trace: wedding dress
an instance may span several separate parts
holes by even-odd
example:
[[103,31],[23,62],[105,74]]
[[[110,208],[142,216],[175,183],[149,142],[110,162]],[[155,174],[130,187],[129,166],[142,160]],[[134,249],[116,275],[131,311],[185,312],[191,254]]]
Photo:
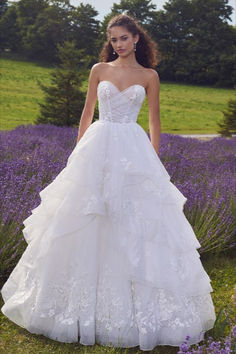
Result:
[[138,84],[132,85],[121,91],[110,81],[102,80],[98,86],[99,119],[90,125],[69,156],[66,166],[49,185],[40,192],[41,203],[24,222],[23,234],[27,243],[26,249],[1,290],[5,302],[1,310],[9,319],[32,333],[39,334],[60,342],[79,342],[84,345],[100,344],[109,346],[126,347],[140,346],[140,350],[151,350],[158,345],[178,346],[189,334],[191,343],[197,343],[203,339],[205,331],[212,328],[216,317],[211,295],[212,289],[209,277],[202,265],[197,249],[201,246],[183,211],[183,207],[187,199],[174,185],[154,149],[145,131],[137,122],[137,117],[146,94],[144,87]]

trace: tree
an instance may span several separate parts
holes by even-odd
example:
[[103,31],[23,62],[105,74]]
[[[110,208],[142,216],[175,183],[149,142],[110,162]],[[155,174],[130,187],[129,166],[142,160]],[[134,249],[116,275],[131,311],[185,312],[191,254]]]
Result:
[[[70,30],[69,15],[72,8],[67,0],[59,1],[55,1],[41,0],[29,0],[29,2],[25,3],[26,0],[21,0],[19,3],[19,15],[18,22],[20,22],[24,52],[28,58],[46,61],[47,62],[53,62],[57,61],[57,44],[62,44],[64,40],[68,39],[68,35]],[[38,10],[32,9],[34,2],[37,9]],[[30,12],[31,16],[27,16]]]
[[[86,54],[93,56],[94,58],[98,56],[100,30],[99,29],[99,21],[93,18],[99,13],[89,4],[85,5],[81,3],[80,6],[75,7],[71,5],[69,0],[21,0],[15,4],[16,14],[15,22],[18,27],[18,34],[21,43],[22,51],[27,58],[50,62],[57,62],[57,44],[61,44],[65,41],[71,41],[75,40],[78,49],[84,49]],[[8,32],[7,23],[2,30]],[[11,26],[9,31],[12,32]]]
[[21,0],[16,3],[17,9],[17,21],[20,28],[22,37],[23,37],[27,36],[27,32],[30,26],[34,25],[35,22],[38,16],[43,10],[49,6],[49,0]]
[[236,30],[226,22],[232,12],[232,7],[227,4],[227,0],[170,0],[163,6],[164,10],[158,11],[154,20],[152,32],[155,39],[164,58],[159,67],[159,72],[162,78],[169,80],[193,83],[204,84],[232,86],[235,82],[236,78],[235,52],[236,42]]
[[236,134],[236,98],[234,99],[230,99],[228,102],[228,107],[226,111],[223,111],[224,117],[222,122],[218,123],[218,125],[220,128],[217,132],[224,136],[232,137],[232,134]]
[[81,89],[82,84],[87,72],[88,57],[84,55],[84,50],[80,49],[81,50],[76,49],[76,45],[75,41],[65,41],[63,45],[58,45],[58,56],[61,63],[51,74],[51,86],[47,87],[39,82],[39,85],[45,94],[45,102],[40,104],[40,115],[37,119],[36,123],[48,123],[60,126],[72,126],[78,124],[83,108],[85,99],[85,94]]
[[99,49],[100,32],[99,21],[94,18],[99,14],[90,4],[85,4],[81,3],[80,5],[75,8],[71,11],[70,18],[70,23],[71,27],[70,32],[70,40],[75,40],[78,49],[82,48],[85,50],[85,54],[90,55],[96,62],[95,58],[97,58]]
[[10,50],[14,52],[17,52],[21,50],[21,41],[20,28],[17,22],[17,7],[14,3],[13,5],[9,6],[2,16],[1,15],[0,24],[0,49],[2,50],[6,49]]
[[38,15],[48,4],[48,0],[21,0],[18,2],[12,2],[12,4],[6,2],[2,0],[1,0],[0,12],[1,10],[0,25],[0,50],[9,49],[14,52],[21,52],[27,54],[26,48],[24,47],[24,43],[25,39],[28,35],[29,28],[33,25]]
[[153,17],[153,10],[156,10],[156,5],[151,3],[151,0],[121,0],[119,4],[114,3],[112,8],[111,11],[112,14],[115,14],[124,12],[132,16],[141,22],[143,26],[147,25],[152,21]]
[[6,0],[0,0],[0,19],[1,19],[3,15],[4,15],[7,10],[8,6],[8,1]]
[[230,17],[233,8],[227,4],[229,0],[192,0],[192,4],[194,16],[194,20],[191,29],[191,38],[188,42],[188,48],[187,53],[189,62],[190,74],[194,82],[199,83],[205,83],[218,86],[221,85],[231,85],[235,82],[236,76],[232,77],[232,71],[236,71],[235,59],[236,31],[227,21]]
[[159,49],[162,54],[163,59],[159,66],[160,75],[166,80],[177,80],[181,78],[181,81],[185,81],[185,78],[189,76],[188,67],[188,58],[186,57],[186,53],[188,40],[191,36],[191,28],[193,20],[192,6],[190,1],[186,0],[171,0],[163,6],[164,10],[161,10],[155,13],[153,21],[150,25],[153,36],[158,45]]

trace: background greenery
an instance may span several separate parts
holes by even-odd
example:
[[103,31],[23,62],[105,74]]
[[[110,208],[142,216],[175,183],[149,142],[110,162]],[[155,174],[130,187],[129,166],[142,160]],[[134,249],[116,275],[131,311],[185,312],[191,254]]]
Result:
[[19,0],[19,2],[0,0],[0,51],[8,51],[22,55],[28,59],[39,60],[48,63],[54,63],[58,61],[57,52],[57,44],[62,44],[65,40],[70,41],[74,40],[78,49],[84,49],[86,55],[90,56],[90,63],[96,62],[106,37],[106,27],[108,22],[113,15],[124,12],[135,17],[149,33],[158,46],[161,61],[158,66],[158,71],[162,79],[185,83],[232,87],[236,81],[236,28],[227,22],[232,13],[233,6],[229,6],[227,1],[217,0],[170,0],[165,3],[162,10],[156,10],[156,5],[149,0],[122,0],[118,3],[114,2],[110,11],[101,22],[95,19],[98,13],[92,5],[80,3],[77,7],[71,5],[69,0]]
[[[181,84],[161,82],[160,101],[162,132],[169,133],[185,134],[192,133],[217,133],[217,122],[221,121],[223,116],[222,112],[227,106],[227,101],[235,96],[235,90],[228,88],[216,88],[186,84]],[[39,63],[5,58],[0,58],[1,78],[0,85],[1,95],[0,99],[1,111],[0,129],[5,130],[14,128],[21,124],[33,124],[39,112],[39,107],[38,103],[43,101],[43,93],[37,83],[38,79],[46,85],[50,84],[50,77],[53,67],[46,66]],[[138,123],[148,132],[148,112],[147,97],[145,99],[138,118]],[[87,89],[87,79],[83,83],[82,89],[85,93]],[[78,115],[78,124],[80,118]]]

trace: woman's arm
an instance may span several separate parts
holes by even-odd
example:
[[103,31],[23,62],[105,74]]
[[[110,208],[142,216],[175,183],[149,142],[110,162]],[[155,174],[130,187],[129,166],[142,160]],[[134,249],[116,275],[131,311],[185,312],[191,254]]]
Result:
[[85,102],[84,106],[80,120],[78,131],[77,144],[81,138],[86,130],[90,125],[92,121],[96,102],[97,98],[98,73],[98,68],[100,63],[95,63],[97,64],[94,64],[90,71],[88,86],[88,88]]
[[158,156],[159,149],[161,129],[160,114],[159,96],[160,88],[160,83],[158,74],[154,69],[150,69],[150,73],[151,73],[147,89],[147,97],[149,109],[149,130],[150,134],[151,142]]

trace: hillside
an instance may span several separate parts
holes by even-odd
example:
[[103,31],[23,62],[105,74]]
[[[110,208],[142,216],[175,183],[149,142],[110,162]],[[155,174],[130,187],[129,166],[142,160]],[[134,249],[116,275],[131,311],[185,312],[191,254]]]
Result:
[[[230,89],[215,88],[181,84],[167,83],[161,81],[160,98],[161,123],[162,133],[191,134],[217,133],[217,122],[221,120],[223,116],[222,111],[226,108],[228,99],[234,96],[234,91]],[[21,124],[34,124],[36,118],[39,112],[39,107],[38,103],[43,100],[43,93],[36,82],[39,80],[45,84],[50,84],[50,72],[53,68],[44,67],[32,62],[27,62],[0,58],[1,76],[0,88],[1,92],[0,106],[1,112],[0,129],[5,130],[10,130]],[[144,102],[138,118],[138,122],[147,132],[148,128],[148,107],[146,98]],[[84,90],[87,87],[85,82]]]

